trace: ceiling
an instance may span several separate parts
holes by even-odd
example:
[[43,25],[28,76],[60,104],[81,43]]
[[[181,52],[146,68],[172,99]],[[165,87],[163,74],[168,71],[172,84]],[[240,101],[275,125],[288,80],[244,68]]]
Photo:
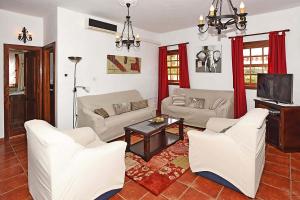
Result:
[[[212,1],[210,0],[139,0],[136,6],[131,8],[131,15],[134,26],[150,31],[160,33],[195,26],[198,21],[199,15],[208,13],[209,8]],[[126,15],[126,9],[120,5],[119,0],[0,0],[0,9],[8,10],[33,16],[44,17],[58,6],[77,11],[100,17],[105,18],[119,22],[123,22]],[[252,15],[279,10],[300,6],[300,0],[244,0],[246,6],[247,12]],[[232,0],[236,7],[239,7],[240,0]],[[223,4],[227,4],[225,0]]]

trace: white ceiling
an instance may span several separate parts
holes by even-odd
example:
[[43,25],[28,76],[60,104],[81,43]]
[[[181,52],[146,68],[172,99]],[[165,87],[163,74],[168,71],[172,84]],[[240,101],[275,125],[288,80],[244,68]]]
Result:
[[[195,26],[201,13],[203,14],[207,14],[212,0],[139,0],[136,6],[131,9],[131,14],[134,27],[135,26],[149,31],[161,33],[188,27]],[[124,21],[127,10],[119,4],[119,0],[0,0],[0,9],[3,9],[34,16],[44,17],[58,6],[85,13],[120,22]],[[251,15],[300,6],[300,0],[244,0],[247,11]],[[236,7],[239,7],[240,0],[232,0]],[[224,0],[224,4],[226,4],[226,0]]]

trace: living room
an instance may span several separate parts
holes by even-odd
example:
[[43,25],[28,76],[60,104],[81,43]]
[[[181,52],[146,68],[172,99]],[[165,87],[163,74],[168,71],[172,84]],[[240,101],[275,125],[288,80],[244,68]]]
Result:
[[[0,44],[1,53],[0,58],[0,86],[4,91],[0,96],[1,109],[0,122],[0,199],[81,199],[80,195],[89,194],[97,181],[82,184],[82,189],[91,188],[78,194],[73,187],[66,196],[53,197],[58,194],[52,186],[46,196],[40,195],[45,189],[37,183],[28,183],[29,173],[38,174],[38,172],[28,170],[30,166],[29,155],[29,142],[22,122],[22,130],[11,134],[7,118],[12,115],[8,106],[9,102],[8,66],[6,48],[15,50],[34,51],[31,47],[39,47],[42,55],[43,48],[50,44],[54,45],[54,69],[53,88],[47,86],[47,91],[54,91],[54,103],[45,108],[45,97],[50,98],[51,94],[44,94],[45,89],[41,89],[39,106],[41,110],[33,117],[50,122],[50,117],[55,118],[51,124],[60,130],[70,130],[76,127],[90,127],[93,131],[110,134],[110,130],[116,131],[104,139],[99,136],[99,140],[113,144],[112,140],[125,140],[125,131],[128,130],[127,142],[140,142],[143,138],[134,132],[132,125],[147,119],[161,113],[174,117],[175,122],[158,128],[180,134],[181,120],[176,118],[183,118],[184,140],[179,141],[166,148],[161,148],[154,155],[144,159],[139,158],[139,164],[143,163],[147,166],[158,165],[157,158],[172,149],[189,146],[190,155],[186,150],[180,163],[187,164],[174,180],[145,182],[137,180],[130,175],[128,158],[126,162],[126,171],[119,169],[122,176],[116,178],[122,186],[114,189],[122,189],[110,199],[243,199],[251,198],[264,199],[298,199],[300,195],[300,149],[297,135],[299,120],[300,90],[297,86],[300,82],[300,71],[297,60],[300,49],[300,25],[297,18],[300,7],[298,0],[288,0],[283,3],[278,0],[257,1],[246,1],[232,0],[233,6],[237,8],[239,13],[247,13],[245,30],[240,30],[233,24],[219,34],[213,24],[208,27],[206,14],[210,12],[212,1],[151,1],[137,0],[73,1],[50,1],[50,0],[22,2],[15,0],[0,0],[0,23],[1,27]],[[185,143],[195,132],[208,131],[210,126],[215,132],[222,131],[210,118],[242,118],[245,113],[245,107],[249,113],[257,108],[267,108],[274,112],[286,113],[284,122],[277,122],[284,118],[268,117],[266,132],[266,147],[264,171],[254,182],[260,184],[254,191],[254,196],[247,193],[243,186],[237,185],[233,176],[218,172],[238,189],[238,193],[223,184],[197,173],[190,157],[194,148]],[[245,60],[252,59],[251,55],[244,59],[243,69],[233,67],[233,58],[232,53],[235,49],[232,44],[235,36],[243,36],[244,47],[250,42],[269,40],[269,32],[279,32],[280,36],[285,35],[284,40],[285,44],[276,50],[283,48],[286,70],[286,74],[292,74],[291,82],[285,89],[289,92],[288,100],[279,104],[266,102],[257,95],[258,90],[254,88],[258,82],[256,68],[264,72],[268,64],[268,54],[263,50],[269,48],[269,41],[262,46],[247,49],[261,48],[262,53],[254,56],[263,58],[261,63],[255,64],[254,72],[244,73]],[[207,95],[212,104],[220,97],[216,91],[230,92],[232,102],[228,107],[228,113],[214,116],[207,114],[205,119],[176,107],[184,114],[176,116],[163,105],[160,113],[160,100],[175,96],[188,97],[203,98]],[[147,100],[148,110],[146,115],[140,114],[131,119],[126,112],[120,121],[106,123],[95,122],[96,129],[91,123],[92,119],[82,120],[82,104],[92,102],[101,108],[100,101],[110,105],[129,101],[131,97],[135,101]],[[164,64],[178,69],[173,75],[161,71],[161,47],[165,47],[170,58],[175,54],[178,58],[178,44],[184,44],[185,48],[188,83],[191,89],[196,89],[190,93],[188,88],[178,92],[180,79],[179,64],[184,61],[175,59],[174,66],[164,59]],[[115,55],[130,58],[139,58],[140,63],[138,72],[124,73],[108,73],[108,55]],[[124,25],[128,9],[125,5],[131,2],[130,13],[134,34],[139,44],[128,49],[126,45],[120,48],[116,47],[124,26],[125,30],[123,40],[127,39],[127,29]],[[205,48],[212,48],[217,53],[213,60],[221,71],[198,71],[198,65],[208,65],[206,61],[197,63],[198,53],[205,52]],[[87,27],[88,18],[118,27],[116,32]],[[95,197],[85,196],[84,199],[94,199],[110,191],[103,189],[109,187],[109,183],[102,181],[103,188],[99,188]],[[83,99],[87,96],[104,95],[134,90],[139,93],[114,94],[117,96],[101,96],[98,100]],[[242,88],[234,82],[234,76],[238,76],[244,83]],[[229,129],[234,127],[237,121],[223,122]],[[232,12],[225,0],[223,13]],[[164,82],[159,78],[162,73],[170,79]],[[44,57],[39,57],[42,68],[45,61]],[[168,95],[161,91],[163,86],[168,89]],[[202,90],[211,90],[211,94],[204,94]],[[235,163],[233,158],[224,156],[224,158]],[[241,26],[244,19],[239,18],[238,26]],[[102,160],[95,169],[101,170]],[[217,141],[207,148],[218,146]],[[251,174],[246,167],[243,174]],[[199,149],[206,151],[203,146],[200,142]],[[108,115],[112,115],[112,111],[106,109]],[[280,91],[285,88],[278,87],[274,89]],[[47,114],[54,108],[51,117]],[[26,44],[20,36],[27,38]],[[86,162],[96,166],[97,162]],[[200,117],[204,124],[199,125]],[[204,19],[199,19],[199,15],[203,15]],[[23,26],[28,32],[22,32]],[[286,127],[287,131],[282,131],[282,127]],[[193,154],[194,160],[199,154]],[[219,0],[212,3],[219,5]],[[109,180],[109,163],[107,174]],[[125,155],[125,150],[119,156]],[[34,191],[40,187],[40,192]],[[77,70],[75,77],[74,66]],[[273,131],[278,132],[275,137]],[[124,161],[124,157],[117,162]]]

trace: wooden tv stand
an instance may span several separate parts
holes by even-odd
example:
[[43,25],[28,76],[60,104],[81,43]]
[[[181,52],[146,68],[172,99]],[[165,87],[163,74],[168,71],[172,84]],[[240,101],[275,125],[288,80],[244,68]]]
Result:
[[255,99],[255,108],[265,108],[271,111],[267,118],[266,142],[272,145],[277,147],[285,152],[295,152],[300,151],[300,106],[296,106],[285,104],[278,104],[266,101]]

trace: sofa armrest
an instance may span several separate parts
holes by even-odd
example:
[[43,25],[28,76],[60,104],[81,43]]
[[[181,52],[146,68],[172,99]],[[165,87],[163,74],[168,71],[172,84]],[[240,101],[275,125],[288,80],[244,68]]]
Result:
[[103,117],[94,113],[91,111],[85,108],[82,108],[78,110],[78,126],[81,127],[89,127],[93,129],[97,134],[98,135],[102,132],[106,130],[107,128],[105,124],[105,121]]
[[96,133],[89,127],[81,127],[83,128],[79,128],[68,130],[62,131],[62,132],[70,137],[76,142],[84,146],[85,146],[90,143],[97,140],[99,141],[99,139]]
[[206,126],[207,129],[218,133],[225,129],[234,125],[239,121],[238,119],[234,119],[220,118],[210,118],[207,123]]
[[151,111],[151,116],[154,117],[156,116],[156,113],[157,107],[155,102],[154,99],[150,99],[152,98],[148,99],[148,107]]
[[171,105],[172,105],[172,98],[170,97],[166,97],[168,98],[163,99],[161,103],[161,113],[163,114],[167,114],[168,107],[167,109],[167,107]]

